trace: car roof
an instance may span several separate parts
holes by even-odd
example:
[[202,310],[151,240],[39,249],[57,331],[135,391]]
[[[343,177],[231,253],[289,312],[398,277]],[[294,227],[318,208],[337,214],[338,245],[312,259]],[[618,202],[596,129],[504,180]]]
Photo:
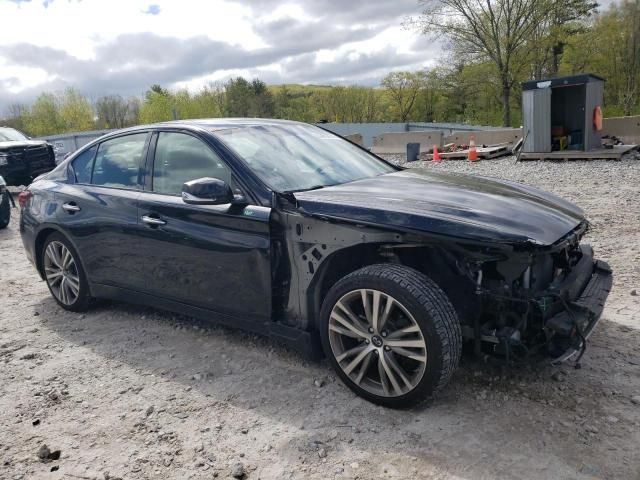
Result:
[[109,139],[123,135],[160,128],[188,128],[209,130],[211,132],[235,128],[245,128],[259,126],[292,125],[311,125],[306,123],[288,120],[260,118],[204,118],[202,119],[195,119],[177,120],[147,124],[132,126],[111,131],[88,143],[74,152],[69,158],[72,160],[82,151]]
[[117,131],[122,131],[166,127],[195,127],[202,128],[213,131],[234,128],[261,126],[290,125],[302,125],[305,123],[286,120],[258,118],[209,118],[207,119],[199,119],[177,120],[137,126]]
[[[207,128],[211,130],[218,130],[230,128],[260,126],[283,125],[292,125],[301,124],[301,122],[275,119],[255,118],[214,118],[210,119],[200,119],[179,121],[174,123],[185,123]],[[170,124],[174,122],[166,122]]]

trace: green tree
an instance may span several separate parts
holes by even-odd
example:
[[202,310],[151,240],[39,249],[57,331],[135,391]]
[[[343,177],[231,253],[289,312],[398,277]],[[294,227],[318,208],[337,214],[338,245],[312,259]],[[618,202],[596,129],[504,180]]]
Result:
[[436,121],[438,104],[441,97],[441,80],[436,72],[433,70],[425,73],[423,81],[417,96],[413,111],[412,120],[424,122],[432,122]]
[[275,104],[273,96],[264,82],[258,79],[254,79],[251,83],[251,94],[249,106],[249,116],[254,117],[260,117],[269,118],[275,116]]
[[631,115],[639,112],[640,88],[640,0],[628,0],[618,4],[612,4],[610,8],[593,19],[586,29],[570,39],[561,66],[561,72],[572,74],[586,71],[597,74],[605,78],[605,112],[606,116],[619,115]]
[[253,95],[253,89],[250,83],[245,79],[241,77],[229,80],[225,85],[225,97],[226,102],[225,109],[225,114],[231,117],[248,117],[251,106],[251,98]]
[[291,114],[290,109],[291,104],[292,96],[288,89],[286,85],[281,85],[278,90],[274,98],[275,115],[277,118],[290,119]]
[[618,18],[622,27],[621,41],[619,45],[619,50],[621,70],[620,98],[622,103],[623,111],[623,115],[631,115],[638,102],[640,95],[640,0],[622,2],[620,9],[621,14]]
[[55,134],[64,131],[64,123],[60,114],[58,101],[55,95],[50,93],[42,93],[37,98],[31,108],[31,110],[26,122],[26,129],[29,134],[33,136],[41,136]]
[[153,84],[147,93],[155,93],[164,96],[169,96],[169,91],[158,84]]
[[342,89],[340,98],[342,114],[342,121],[357,123],[374,121],[377,115],[378,97],[372,88],[363,87],[361,86],[353,85]]
[[225,85],[225,113],[232,117],[273,117],[275,114],[275,104],[273,96],[264,82],[256,78],[250,82],[241,77],[237,77],[228,81]]
[[192,96],[188,90],[184,89],[172,93],[168,95],[171,100],[172,110],[172,116],[174,111],[177,119],[201,118],[206,117],[203,106],[200,102],[196,102],[195,96]]
[[91,105],[86,98],[73,88],[67,88],[62,95],[60,99],[60,107],[59,111],[61,120],[64,126],[64,131],[80,131],[91,130],[95,128],[94,115]]
[[364,117],[363,121],[368,123],[375,122],[381,120],[380,116],[381,104],[381,95],[379,91],[372,88],[368,88],[364,93]]
[[213,118],[223,116],[224,97],[223,99],[224,92],[216,84],[209,84],[202,89],[201,91],[194,95],[193,100],[198,106],[197,109],[200,118]]
[[345,115],[343,98],[344,100],[344,87],[337,86],[314,94],[314,99],[319,109],[322,120],[326,120],[332,122],[344,122]]
[[145,94],[144,100],[140,108],[139,117],[140,123],[151,123],[163,121],[168,121],[173,119],[173,110],[174,106],[172,98],[169,96],[168,92],[160,92],[150,89]]
[[396,118],[402,122],[406,122],[410,115],[415,103],[417,97],[424,84],[425,77],[424,72],[392,72],[383,78],[381,84],[387,91],[395,110]]

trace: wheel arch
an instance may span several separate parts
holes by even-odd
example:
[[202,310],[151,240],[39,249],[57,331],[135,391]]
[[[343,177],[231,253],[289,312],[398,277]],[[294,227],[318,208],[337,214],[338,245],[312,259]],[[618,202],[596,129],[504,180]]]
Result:
[[381,244],[365,243],[346,247],[330,254],[322,263],[316,272],[306,292],[307,311],[310,318],[308,319],[311,329],[318,329],[320,314],[323,302],[330,288],[340,279],[357,270],[368,265],[379,263],[384,263],[388,262],[380,253]]
[[56,225],[48,224],[40,228],[35,237],[34,243],[35,265],[40,277],[44,280],[45,276],[42,266],[42,249],[47,238],[54,233],[59,233],[72,245],[76,253],[80,257],[80,261],[84,267],[84,263],[83,260],[75,243],[65,231]]
[[306,293],[307,308],[309,313],[309,324],[312,329],[317,329],[319,324],[321,308],[329,290],[340,279],[359,269],[370,265],[387,263],[403,265],[414,269],[427,276],[443,290],[454,306],[461,322],[470,324],[478,309],[477,299],[475,293],[475,284],[460,270],[460,256],[438,244],[421,244],[408,246],[401,244],[391,244],[384,242],[377,243],[365,243],[354,245],[338,250],[327,256],[318,269]]

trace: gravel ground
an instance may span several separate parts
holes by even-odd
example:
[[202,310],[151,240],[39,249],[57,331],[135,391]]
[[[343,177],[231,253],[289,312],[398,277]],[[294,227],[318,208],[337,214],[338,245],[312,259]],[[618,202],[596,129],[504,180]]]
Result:
[[0,235],[0,478],[19,479],[263,478],[325,478],[534,479],[640,479],[640,298],[635,291],[640,289],[640,161],[630,159],[617,162],[519,163],[508,158],[471,164],[467,162],[417,163],[414,167],[474,173],[526,182],[562,195],[584,208],[594,227],[588,237],[598,254],[615,268],[615,283],[602,321],[591,341],[580,368],[536,366],[500,370],[465,357],[450,385],[433,401],[413,411],[391,411],[366,403],[342,386],[325,363],[307,363],[299,356],[264,339],[158,311],[105,302],[85,314],[68,313],[57,307],[23,254],[16,217]]

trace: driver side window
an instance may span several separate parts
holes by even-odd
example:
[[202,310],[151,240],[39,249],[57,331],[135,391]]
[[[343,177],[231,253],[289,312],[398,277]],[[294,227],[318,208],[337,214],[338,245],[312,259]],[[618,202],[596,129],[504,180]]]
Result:
[[208,146],[200,140],[190,135],[172,132],[160,132],[156,145],[152,181],[152,190],[157,193],[176,195],[181,194],[183,184],[188,181],[204,177],[211,177],[220,179],[233,187],[231,180],[231,171],[215,152]]

